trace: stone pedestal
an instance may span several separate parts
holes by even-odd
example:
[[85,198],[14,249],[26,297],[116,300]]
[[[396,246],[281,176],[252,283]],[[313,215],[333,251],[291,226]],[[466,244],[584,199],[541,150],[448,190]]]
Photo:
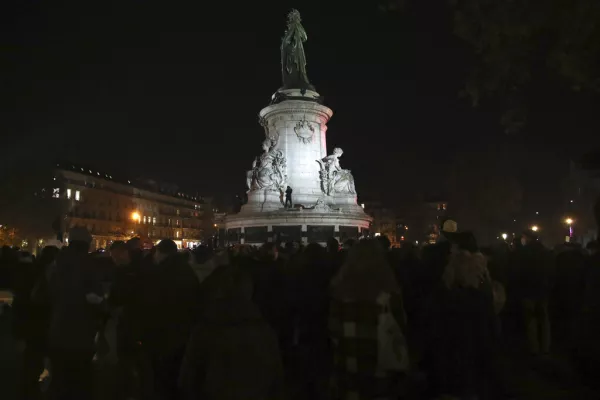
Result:
[[[332,110],[321,104],[319,94],[310,90],[289,89],[276,92],[273,103],[260,111],[260,121],[265,130],[266,141],[262,148],[264,152],[258,159],[256,168],[248,173],[249,187],[247,204],[243,205],[239,214],[227,216],[226,225],[229,242],[243,242],[260,243],[263,239],[276,240],[280,231],[280,236],[301,237],[305,243],[313,238],[323,237],[330,231],[339,235],[339,226],[350,235],[356,227],[357,236],[368,230],[371,219],[357,204],[356,194],[350,190],[327,193],[321,178],[322,161],[327,155],[326,139],[327,123],[333,114]],[[284,208],[286,186],[292,187],[293,209]],[[251,232],[252,241],[247,240],[247,227]],[[267,165],[266,173],[263,164]]]
[[[278,149],[282,150],[287,162],[288,185],[293,189],[293,203],[311,207],[322,195],[319,179],[319,164],[316,162],[327,155],[326,142],[327,123],[333,114],[331,109],[313,100],[319,97],[317,92],[307,91],[303,97],[299,91],[286,90],[279,92],[292,99],[281,102],[264,108],[259,115],[265,127],[267,136],[275,137],[278,143]],[[308,100],[297,100],[298,96]]]

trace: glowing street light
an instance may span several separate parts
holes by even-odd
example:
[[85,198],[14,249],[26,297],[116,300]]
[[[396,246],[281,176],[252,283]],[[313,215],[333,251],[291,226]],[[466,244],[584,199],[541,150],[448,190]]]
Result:
[[565,223],[569,226],[569,237],[572,238],[573,236],[573,229],[572,224],[573,226],[574,221],[571,217],[565,219]]
[[507,240],[508,236],[508,234],[506,233],[502,233],[501,236],[503,240]]
[[141,219],[141,217],[139,213],[137,212],[133,212],[131,215],[132,220],[137,221],[139,223]]
[[536,225],[532,225],[530,229],[535,232],[537,232],[539,229],[540,228]]

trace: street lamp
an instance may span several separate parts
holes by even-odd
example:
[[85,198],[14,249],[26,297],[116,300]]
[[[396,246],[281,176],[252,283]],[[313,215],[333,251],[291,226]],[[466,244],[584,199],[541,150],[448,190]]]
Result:
[[565,222],[569,227],[569,237],[572,238],[573,236],[573,229],[572,224],[573,226],[574,220],[571,218],[567,218],[566,217]]
[[506,233],[502,233],[501,236],[503,240],[507,240],[508,236],[508,234]]
[[[133,211],[131,215],[131,219],[137,224],[135,225],[139,225],[141,218],[140,214],[136,211]],[[137,230],[138,230],[137,226],[136,229]]]
[[536,225],[534,225],[530,228],[533,232],[537,232],[539,229],[540,228]]

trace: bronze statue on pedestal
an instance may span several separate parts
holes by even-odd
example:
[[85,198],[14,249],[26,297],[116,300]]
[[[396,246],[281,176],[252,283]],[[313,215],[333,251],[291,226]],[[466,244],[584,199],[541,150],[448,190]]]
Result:
[[307,39],[307,35],[301,23],[300,13],[294,9],[288,14],[287,29],[281,43],[281,56],[283,89],[288,89],[315,90],[309,81],[306,70],[306,59],[304,51],[303,44]]

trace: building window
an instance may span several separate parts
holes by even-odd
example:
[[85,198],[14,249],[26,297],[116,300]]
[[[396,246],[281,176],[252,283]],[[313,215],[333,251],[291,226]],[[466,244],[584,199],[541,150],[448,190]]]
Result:
[[60,189],[58,188],[54,188],[53,191],[52,197],[55,198],[59,198],[60,194]]
[[168,226],[171,226],[171,220],[169,217],[168,222]]
[[176,231],[176,238],[179,238],[179,231]]
[[77,190],[75,192],[75,199],[76,201],[80,201],[80,192],[81,191]]
[[67,199],[70,199],[71,197],[71,190],[69,187],[66,191]]
[[176,222],[176,226],[179,226],[179,221],[177,218]]
[[176,211],[177,216],[178,215],[180,215],[180,211],[178,208]]
[[156,225],[157,220],[156,217],[153,217],[153,223],[152,221],[153,225]]
[[146,216],[143,216],[143,223],[146,224]]

